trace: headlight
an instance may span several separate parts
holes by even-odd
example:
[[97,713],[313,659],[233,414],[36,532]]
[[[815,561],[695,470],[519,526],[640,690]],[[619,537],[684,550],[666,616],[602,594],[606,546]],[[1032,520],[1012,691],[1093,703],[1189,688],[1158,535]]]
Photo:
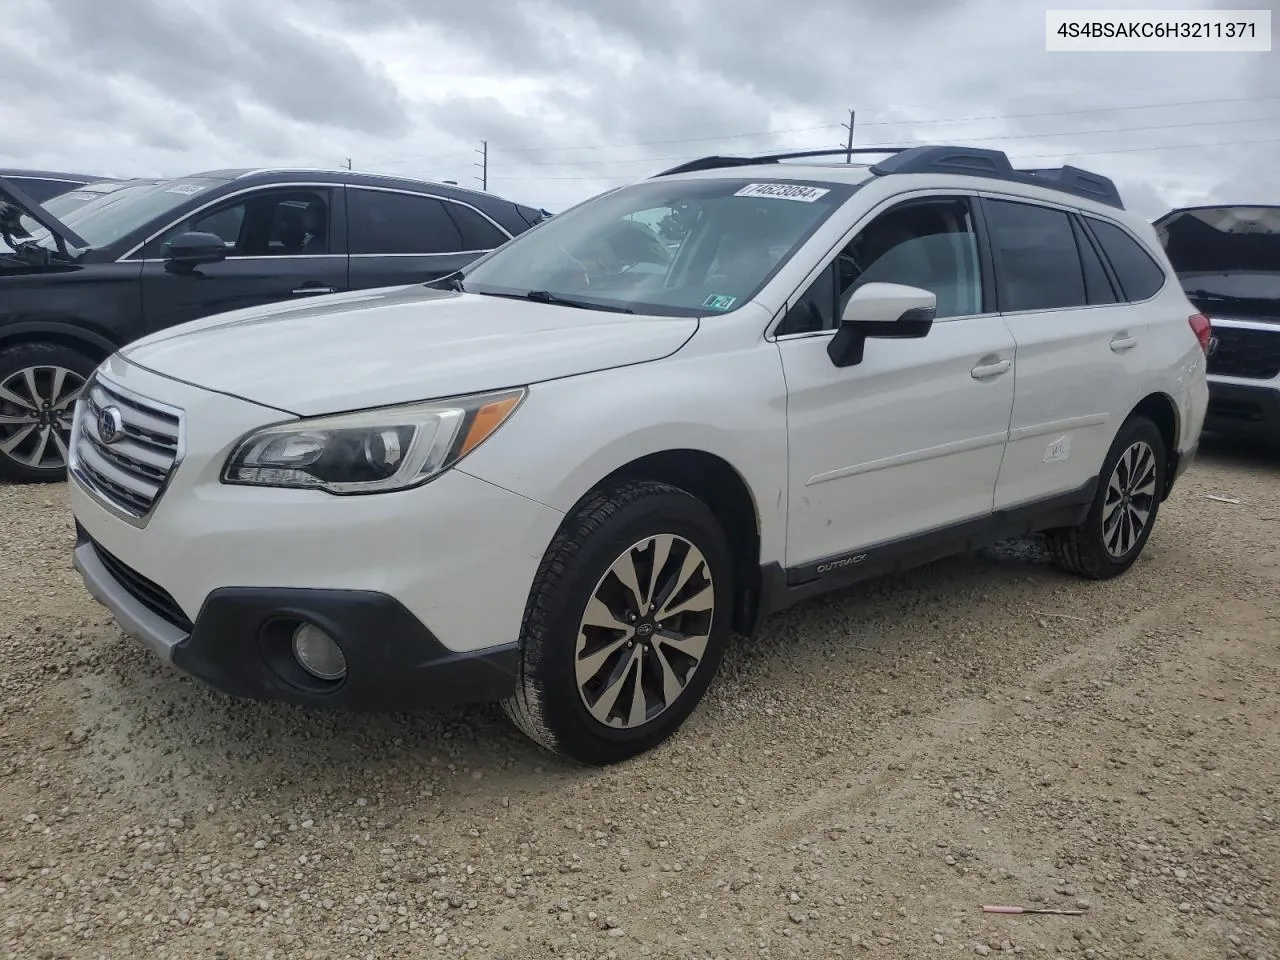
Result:
[[516,409],[527,392],[522,389],[295,421],[259,430],[245,437],[228,459],[221,479],[226,483],[324,490],[336,494],[368,493],[402,489],[423,483],[450,467],[490,436]]

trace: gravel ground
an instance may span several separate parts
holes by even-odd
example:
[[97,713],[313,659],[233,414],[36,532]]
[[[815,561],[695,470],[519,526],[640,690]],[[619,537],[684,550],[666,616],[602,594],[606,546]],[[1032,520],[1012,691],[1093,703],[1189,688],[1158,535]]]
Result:
[[[682,733],[655,753],[607,771],[575,769],[536,751],[487,706],[409,717],[355,717],[229,700],[158,666],[86,596],[68,562],[72,533],[62,487],[0,489],[0,958],[556,958],[947,957],[1059,953],[1087,958],[1280,957],[1276,881],[1280,866],[1280,710],[1280,458],[1219,450],[1203,455],[1166,506],[1144,560],[1123,580],[1091,585],[1055,572],[1035,544],[1015,544],[810,603],[773,619],[759,639],[738,642],[707,700]],[[984,902],[1085,909],[1083,917],[983,915]]]

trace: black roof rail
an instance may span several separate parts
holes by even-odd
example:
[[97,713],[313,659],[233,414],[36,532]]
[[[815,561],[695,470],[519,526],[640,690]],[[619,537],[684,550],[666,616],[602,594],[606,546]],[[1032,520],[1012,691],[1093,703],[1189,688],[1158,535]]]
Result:
[[851,150],[846,148],[802,151],[752,156],[735,157],[731,156],[712,156],[695,159],[655,175],[651,178],[683,173],[737,166],[777,163],[784,160],[836,156],[895,153],[907,149],[903,147],[858,147]]
[[942,145],[921,145],[912,147],[868,147],[806,151],[743,157],[706,157],[693,160],[654,176],[658,177],[682,173],[738,166],[765,164],[810,157],[844,156],[848,154],[892,154],[869,168],[874,175],[934,173],[980,177],[1037,186],[1071,194],[1122,209],[1124,205],[1118,190],[1110,178],[1069,165],[1058,168],[1015,169],[1004,152],[990,149]]

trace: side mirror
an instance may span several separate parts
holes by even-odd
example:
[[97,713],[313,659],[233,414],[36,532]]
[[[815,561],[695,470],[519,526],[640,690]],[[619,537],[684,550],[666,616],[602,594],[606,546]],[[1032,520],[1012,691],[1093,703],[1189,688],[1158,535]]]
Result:
[[925,337],[930,331],[936,311],[936,295],[930,291],[901,284],[872,282],[859,287],[851,296],[843,311],[840,325],[828,346],[828,354],[837,367],[856,365],[862,361],[866,339],[904,339]]
[[179,235],[166,245],[166,267],[189,268],[204,264],[219,262],[225,260],[227,253],[224,241],[213,233],[190,232]]

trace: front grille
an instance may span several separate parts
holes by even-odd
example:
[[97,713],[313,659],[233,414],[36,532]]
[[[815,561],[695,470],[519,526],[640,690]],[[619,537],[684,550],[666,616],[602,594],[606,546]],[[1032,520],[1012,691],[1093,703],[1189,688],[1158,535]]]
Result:
[[[153,508],[176,465],[180,447],[181,417],[179,411],[133,396],[94,377],[78,401],[72,440],[73,472],[103,500],[131,517],[143,519]],[[104,410],[118,413],[119,435],[109,443],[104,441],[102,430]]]
[[161,587],[128,566],[90,539],[90,543],[100,561],[113,578],[146,608],[171,624],[188,633],[193,629],[192,623],[175,600]]
[[1214,326],[1211,335],[1217,338],[1217,346],[1208,359],[1207,370],[1209,374],[1256,379],[1270,379],[1280,375],[1280,330],[1274,331],[1238,327]]

